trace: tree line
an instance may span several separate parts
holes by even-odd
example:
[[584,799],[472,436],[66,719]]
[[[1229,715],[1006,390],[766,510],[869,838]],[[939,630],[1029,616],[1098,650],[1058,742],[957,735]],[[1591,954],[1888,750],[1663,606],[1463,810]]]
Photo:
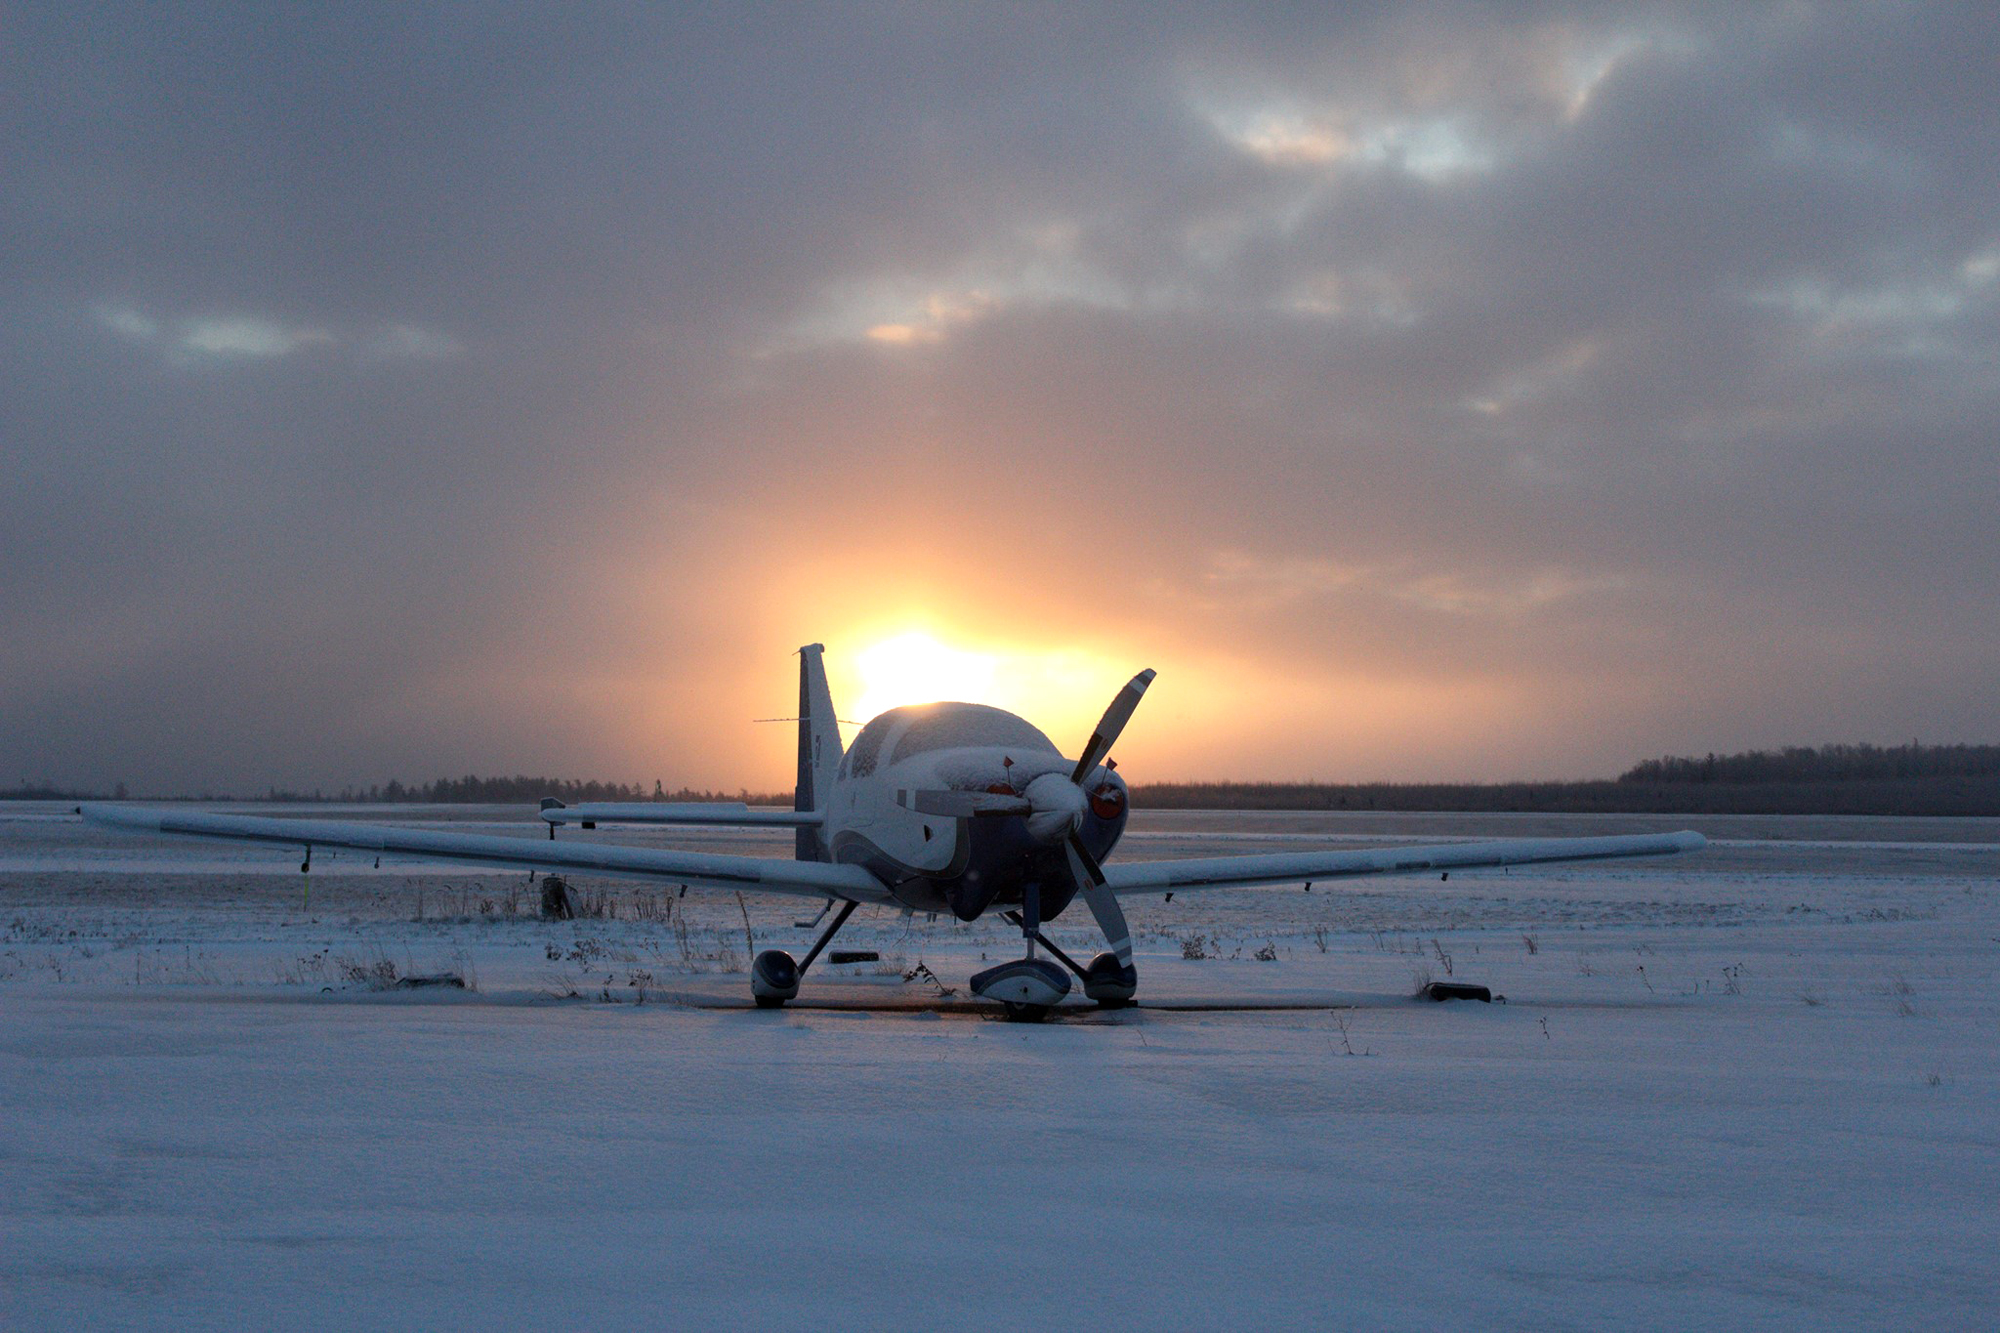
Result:
[[792,795],[776,796],[739,789],[736,793],[683,787],[670,791],[657,779],[649,791],[640,784],[520,775],[500,777],[466,776],[408,785],[396,780],[362,789],[345,787],[337,797],[327,798],[316,792],[309,796],[272,789],[264,799],[277,801],[331,799],[360,803],[504,804],[535,802],[550,796],[570,804],[589,802],[693,802],[738,801],[753,805],[774,804],[791,805]]
[[1619,783],[1697,783],[1874,782],[1932,778],[1967,778],[2000,774],[2000,745],[1925,745],[1914,741],[1900,746],[1880,747],[1870,744],[1832,744],[1816,747],[1788,747],[1775,751],[1753,750],[1722,756],[1710,753],[1700,758],[1671,756],[1643,761],[1619,776]]
[[2000,774],[1962,778],[1926,778],[1894,780],[1737,783],[1630,783],[1612,780],[1478,784],[1395,784],[1165,783],[1134,786],[1131,799],[1135,809],[1315,810],[1466,813],[1745,814],[1951,816],[2000,816]]
[[[551,796],[570,804],[586,802],[700,802],[737,801],[752,805],[792,805],[793,795],[682,788],[670,791],[657,779],[650,790],[637,783],[520,775],[495,777],[467,776],[414,783],[394,779],[365,787],[346,785],[334,792],[321,788],[307,790],[270,786],[263,793],[244,796],[210,790],[168,798],[144,797],[140,799],[181,799],[207,801],[259,801],[271,803],[336,803],[503,804],[534,803]],[[47,780],[36,783],[25,780],[12,789],[0,790],[0,800],[125,800],[131,796],[125,783],[119,783],[111,793],[60,786]]]
[[[1328,783],[1202,782],[1140,784],[1133,788],[1134,808],[1449,812],[1850,814],[2000,816],[2000,745],[1925,745],[1914,741],[1904,745],[1839,744],[1695,757],[1667,756],[1638,763],[1614,779],[1487,783]],[[494,777],[467,776],[410,784],[397,780],[331,792],[269,788],[258,800],[279,803],[529,804],[551,796],[568,802],[739,801],[752,805],[789,807],[791,793],[724,792],[628,783],[522,775]],[[73,800],[105,799],[105,793],[66,789],[46,780],[0,792],[0,799]],[[232,800],[229,794],[202,792],[201,800]],[[127,789],[120,783],[110,798],[126,799]]]
[[1639,763],[1612,780],[1481,783],[1160,783],[1134,787],[1133,804],[1140,808],[1482,812],[2000,816],[2000,745],[1929,745],[1913,742],[1905,745],[1838,744],[1696,757],[1668,756]]

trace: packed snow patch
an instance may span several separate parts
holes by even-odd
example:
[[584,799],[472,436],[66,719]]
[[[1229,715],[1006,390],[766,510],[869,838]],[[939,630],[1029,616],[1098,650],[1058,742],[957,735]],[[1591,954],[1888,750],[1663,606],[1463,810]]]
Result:
[[[2000,996],[2000,844],[1976,821],[1908,821],[1870,830],[1799,820],[1683,861],[1176,896],[1132,902],[1143,1008],[1106,1014],[1077,1003],[1044,1028],[1002,1024],[964,994],[964,977],[1017,948],[1009,929],[862,910],[839,939],[880,959],[809,972],[798,1008],[752,1010],[745,970],[753,948],[806,946],[801,904],[612,883],[579,884],[580,919],[543,923],[527,876],[317,861],[308,885],[283,853],[141,842],[52,820],[0,822],[0,1324],[9,1327],[919,1326],[1092,1318],[1132,1327],[1993,1326],[2000,1323]],[[1266,816],[1136,817],[1133,855],[1200,855],[1372,832],[1368,826]],[[1488,984],[1506,1003],[1428,1005],[1412,998],[1426,979]],[[1098,946],[1081,910],[1055,923],[1056,942],[1086,956]],[[1626,831],[1583,820],[1521,833]],[[465,988],[399,984],[443,975]]]

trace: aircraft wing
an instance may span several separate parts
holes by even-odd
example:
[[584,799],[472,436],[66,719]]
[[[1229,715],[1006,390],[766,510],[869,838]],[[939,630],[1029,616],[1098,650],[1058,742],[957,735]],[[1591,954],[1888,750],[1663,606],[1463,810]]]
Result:
[[598,802],[566,805],[551,798],[543,802],[539,817],[550,824],[577,823],[590,828],[599,823],[765,827],[815,827],[824,822],[820,812],[760,809],[755,811],[741,802],[702,802],[688,803],[648,802],[626,803]]
[[891,901],[885,886],[860,866],[619,846],[581,841],[559,841],[355,823],[233,815],[155,807],[86,804],[77,808],[85,818],[102,824],[153,833],[282,844],[302,848],[333,847],[435,860],[669,881],[694,886],[727,888],[874,903]]
[[1362,876],[1661,855],[1699,850],[1707,842],[1698,832],[1686,831],[1664,834],[1507,840],[1366,849],[1350,849],[1137,862],[1103,866],[1105,883],[1116,895],[1329,880]]

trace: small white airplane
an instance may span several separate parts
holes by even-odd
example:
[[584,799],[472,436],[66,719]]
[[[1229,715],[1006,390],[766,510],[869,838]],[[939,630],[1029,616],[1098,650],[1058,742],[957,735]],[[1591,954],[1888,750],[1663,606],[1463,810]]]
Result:
[[[1163,860],[1105,866],[1129,818],[1128,789],[1108,755],[1156,673],[1142,670],[1119,693],[1074,761],[1023,718],[992,707],[958,701],[897,707],[874,717],[843,750],[818,643],[801,648],[797,784],[793,811],[758,810],[732,803],[542,803],[550,840],[98,804],[78,807],[92,821],[150,832],[297,845],[309,861],[313,846],[502,866],[664,880],[681,884],[819,897],[839,911],[802,960],[776,949],[758,953],[750,985],[758,1006],[775,1007],[798,995],[801,977],[860,904],[884,904],[971,920],[998,909],[1023,932],[1024,957],[980,972],[969,980],[973,993],[1002,1003],[1009,1017],[1035,1022],[1067,996],[1074,972],[1088,998],[1107,1008],[1131,1003],[1138,979],[1120,896],[1317,881],[1360,876],[1672,854],[1702,848],[1699,833],[1534,839]],[[794,861],[555,840],[556,827],[567,822],[788,827],[797,831]],[[1041,928],[1081,897],[1109,946],[1081,967],[1045,939]],[[1036,955],[1038,945],[1062,964]]]

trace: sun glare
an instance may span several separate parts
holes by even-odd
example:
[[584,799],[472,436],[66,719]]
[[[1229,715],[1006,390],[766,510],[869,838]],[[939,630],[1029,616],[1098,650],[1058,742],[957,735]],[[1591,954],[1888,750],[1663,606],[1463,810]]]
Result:
[[846,659],[830,650],[828,664],[836,708],[842,718],[861,725],[886,710],[900,705],[952,700],[984,704],[1013,712],[1044,730],[1061,746],[1075,747],[1084,739],[1118,689],[1143,662],[1113,661],[1081,646],[1033,647],[995,646],[974,639],[971,647],[942,640],[928,628],[897,628]]
[[994,689],[997,661],[990,655],[949,647],[922,631],[910,631],[875,644],[855,655],[854,665],[862,690],[854,702],[842,706],[843,715],[862,723],[881,712],[899,705],[943,700],[986,701]]

